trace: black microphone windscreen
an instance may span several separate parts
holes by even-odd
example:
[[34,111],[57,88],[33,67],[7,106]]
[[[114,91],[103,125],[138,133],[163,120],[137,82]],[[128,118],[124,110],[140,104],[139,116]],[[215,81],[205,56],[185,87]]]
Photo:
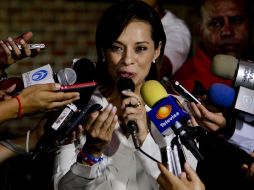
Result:
[[[122,91],[127,90],[134,92],[135,88],[135,85],[132,79],[125,77],[121,78],[120,78],[117,85],[117,89],[120,95],[122,95],[123,98],[127,98],[122,94]],[[135,148],[139,148],[141,146],[139,141],[137,137],[138,129],[137,123],[135,121],[129,120],[127,124],[127,126],[132,136],[133,140],[133,141]],[[131,104],[130,106],[132,106]]]
[[135,88],[135,85],[133,81],[132,80],[132,79],[124,77],[122,78],[120,78],[117,85],[117,89],[119,93],[119,94],[123,94],[121,92],[125,90],[129,90],[133,92],[134,92]]
[[[88,82],[96,81],[96,69],[95,64],[88,59],[84,58],[81,58],[75,62],[72,68],[76,72],[77,78],[75,85],[76,84]],[[76,101],[75,104],[76,105],[79,107],[81,107],[86,106],[90,99],[92,94],[96,87],[94,86],[95,87],[81,89],[79,90],[80,94],[80,100]]]
[[72,68],[73,68],[76,73],[77,77],[76,83],[81,83],[95,81],[96,79],[96,69],[95,64],[88,59],[84,58],[80,58],[82,59],[77,60],[74,64]]

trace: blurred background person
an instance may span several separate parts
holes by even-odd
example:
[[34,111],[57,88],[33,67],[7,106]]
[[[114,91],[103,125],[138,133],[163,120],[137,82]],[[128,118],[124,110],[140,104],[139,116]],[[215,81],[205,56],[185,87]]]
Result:
[[158,80],[161,81],[163,77],[167,77],[166,81],[170,79],[170,78],[183,64],[186,60],[190,51],[191,41],[191,36],[190,31],[184,20],[179,18],[173,13],[169,10],[165,8],[165,0],[142,0],[154,8],[159,15],[161,19],[166,36],[166,44],[164,52],[164,59],[161,64],[157,64],[158,70]]
[[200,20],[199,24],[200,40],[196,47],[195,54],[189,59],[187,61],[175,75],[173,75],[172,81],[178,80],[184,87],[191,92],[193,91],[195,85],[195,81],[200,81],[206,90],[214,83],[222,83],[230,85],[232,84],[232,80],[225,80],[213,74],[211,68],[212,58],[218,54],[228,54],[240,58],[252,60],[253,58],[253,54],[251,50],[250,30],[249,19],[250,13],[248,1],[228,0],[203,0],[200,9]]
[[[214,83],[220,83],[232,85],[233,80],[226,80],[216,76],[212,72],[212,58],[218,54],[225,54],[240,58],[253,60],[253,53],[250,34],[251,30],[250,20],[251,16],[249,1],[227,0],[202,0],[200,8],[200,40],[195,53],[172,78],[172,82],[177,81],[194,94],[199,96],[206,95],[208,88]],[[209,154],[209,149],[204,143],[200,143],[200,148],[206,159],[202,162],[198,163],[197,172],[204,183],[207,189],[246,189],[251,188],[245,178],[241,169],[234,160],[233,156],[229,154],[219,155]],[[245,127],[249,127],[245,122],[233,122],[239,119],[230,114],[230,120],[226,120],[224,116],[225,112],[219,109],[217,111],[209,110],[209,114],[203,110],[199,104],[199,111],[193,112],[196,119],[200,125],[208,130],[222,135],[238,146],[247,146],[249,155],[253,150],[253,142],[254,138],[249,134],[240,134],[239,131]],[[222,146],[218,148],[217,152],[226,152]],[[230,109],[226,111],[230,113]],[[204,105],[208,107],[205,102]]]

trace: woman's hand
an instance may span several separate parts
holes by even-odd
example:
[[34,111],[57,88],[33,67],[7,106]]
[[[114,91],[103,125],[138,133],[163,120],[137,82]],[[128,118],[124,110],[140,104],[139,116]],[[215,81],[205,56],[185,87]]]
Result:
[[83,126],[85,130],[86,138],[86,142],[83,148],[85,151],[94,156],[100,156],[107,145],[110,143],[115,126],[118,120],[118,118],[116,114],[117,110],[117,108],[111,104],[107,104],[109,105],[102,111],[99,111],[92,113],[83,125]]
[[147,136],[148,132],[148,127],[145,107],[143,103],[143,100],[139,96],[134,93],[130,91],[122,91],[122,94],[128,97],[124,99],[122,103],[123,114],[122,116],[124,119],[125,125],[127,126],[128,121],[132,121],[131,120],[136,122],[138,126],[138,138],[141,144],[142,144]]
[[22,108],[22,113],[24,114],[28,114],[33,113],[42,112],[62,107],[79,99],[79,93],[75,92],[55,92],[60,89],[60,85],[55,83],[49,83],[47,84],[39,84],[30,86],[26,88],[18,95],[20,99]]
[[190,164],[185,163],[184,167],[185,171],[178,177],[173,174],[166,169],[162,164],[159,164],[159,168],[161,172],[161,173],[157,179],[157,181],[159,184],[161,189],[164,190],[205,190],[205,187],[201,180],[199,178],[195,171],[188,165]]
[[72,132],[71,135],[66,138],[63,143],[64,145],[71,144],[75,142],[75,140],[79,140],[84,134],[84,129],[82,125],[80,123],[77,128],[76,127],[75,131]]
[[210,111],[206,109],[203,105],[200,104],[190,103],[190,109],[195,119],[200,126],[210,131],[215,132],[222,128],[225,128],[226,126],[226,120],[222,113],[221,112],[217,113],[210,112]]

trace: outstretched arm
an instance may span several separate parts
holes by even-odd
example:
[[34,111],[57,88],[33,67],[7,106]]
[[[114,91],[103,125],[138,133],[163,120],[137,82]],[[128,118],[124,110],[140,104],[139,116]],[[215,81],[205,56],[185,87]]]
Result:
[[[33,33],[31,32],[26,32],[15,38],[14,39],[10,37],[9,36],[7,40],[1,40],[0,43],[0,68],[5,68],[19,60],[25,57],[29,57],[37,55],[39,53],[40,49],[36,49],[32,51],[29,48],[28,44],[27,44],[31,39],[33,35]],[[22,50],[19,48],[18,47],[19,44],[22,48]]]
[[42,112],[62,107],[74,101],[79,99],[79,93],[75,92],[70,92],[66,93],[62,92],[55,92],[60,89],[60,84],[51,83],[49,84],[40,84],[31,86],[25,89],[16,97],[6,100],[0,102],[0,112],[1,114],[0,119],[0,123],[7,120],[14,118],[20,118],[24,115]]

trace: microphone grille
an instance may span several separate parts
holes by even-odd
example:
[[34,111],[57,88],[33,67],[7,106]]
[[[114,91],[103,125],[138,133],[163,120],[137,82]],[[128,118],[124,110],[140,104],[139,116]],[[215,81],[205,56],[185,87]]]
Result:
[[225,79],[233,79],[236,71],[237,70],[238,62],[238,61],[234,56],[228,55],[219,54],[215,56],[212,61],[212,70],[215,75],[219,77],[221,77]]
[[231,87],[227,85],[220,83],[213,83],[208,90],[207,96],[209,101],[216,106],[220,107],[221,108],[225,108],[227,109],[231,108],[235,101],[236,93],[235,95],[235,90]]
[[73,69],[69,68],[63,68],[65,69],[61,69],[57,74],[58,79],[60,84],[63,85],[71,85],[75,83],[77,79],[77,77],[76,73]]
[[166,90],[158,81],[154,80],[149,80],[144,83],[141,88],[141,95],[144,101],[149,107],[153,107],[158,101],[168,96],[168,94]]
[[132,79],[125,77],[121,78],[120,78],[117,85],[117,89],[120,95],[121,93],[121,92],[125,90],[129,90],[133,92],[134,92],[135,88],[135,85]]

